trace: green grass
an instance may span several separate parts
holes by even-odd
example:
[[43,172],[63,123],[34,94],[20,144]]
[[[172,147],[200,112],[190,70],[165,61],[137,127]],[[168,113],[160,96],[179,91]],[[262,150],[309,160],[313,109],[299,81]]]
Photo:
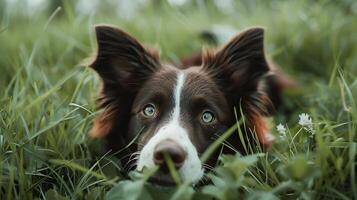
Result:
[[[232,13],[224,14],[211,4],[198,3],[182,8],[172,7],[165,2],[157,7],[152,4],[138,12],[131,21],[121,19],[108,4],[102,5],[95,13],[88,15],[77,15],[69,0],[64,2],[60,10],[41,11],[28,18],[21,10],[21,6],[16,10],[7,10],[4,1],[0,1],[0,168],[0,199],[100,199],[106,198],[147,199],[241,199],[357,199],[357,59],[357,4],[353,1],[304,1],[238,1]],[[86,67],[83,61],[96,50],[92,26],[97,23],[107,23],[114,24],[131,33],[149,46],[160,48],[163,59],[174,59],[201,50],[202,46],[207,46],[198,37],[199,32],[216,24],[229,24],[239,29],[255,25],[266,26],[266,52],[300,83],[299,91],[287,91],[284,108],[272,120],[273,133],[278,137],[271,151],[243,157],[238,156],[222,156],[222,165],[215,168],[216,174],[208,174],[214,184],[192,189],[185,182],[174,188],[162,188],[146,184],[146,180],[152,171],[142,174],[131,174],[133,180],[124,180],[117,159],[109,154],[101,155],[96,152],[101,142],[90,140],[87,134],[97,111],[94,102],[100,85],[95,73]],[[298,124],[299,113],[308,113],[312,118],[314,135]],[[280,138],[275,126],[280,123],[287,127],[286,137]]]

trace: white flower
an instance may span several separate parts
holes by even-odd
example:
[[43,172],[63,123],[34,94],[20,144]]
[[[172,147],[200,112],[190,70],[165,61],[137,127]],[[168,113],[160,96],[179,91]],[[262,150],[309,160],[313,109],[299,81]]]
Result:
[[303,113],[299,115],[299,121],[298,123],[307,131],[313,134],[314,134],[313,125],[311,117],[306,113]]
[[286,128],[284,126],[284,124],[283,126],[280,122],[280,124],[276,126],[277,130],[279,133],[281,138],[284,138],[286,135]]
[[306,113],[303,113],[299,115],[299,124],[302,126],[308,126],[312,125],[312,120],[310,116]]

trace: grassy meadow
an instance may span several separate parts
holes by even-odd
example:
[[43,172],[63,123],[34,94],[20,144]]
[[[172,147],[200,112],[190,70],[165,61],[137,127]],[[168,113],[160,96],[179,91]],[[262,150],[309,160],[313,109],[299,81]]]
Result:
[[[255,0],[229,1],[189,1],[184,5],[174,5],[164,1],[138,1],[134,10],[128,9],[129,15],[124,15],[125,8],[113,6],[113,1],[99,1],[90,12],[82,12],[75,1],[53,1],[44,9],[27,8],[25,1],[0,0],[0,199],[132,199],[223,199],[357,199],[357,3],[352,0],[340,0],[263,1]],[[172,60],[200,51],[203,46],[210,46],[199,37],[200,33],[216,24],[233,26],[238,30],[258,25],[266,28],[265,48],[268,56],[274,59],[299,85],[299,89],[286,91],[284,105],[271,120],[272,131],[277,140],[269,152],[260,152],[247,156],[221,156],[221,164],[214,167],[213,171],[207,174],[206,185],[192,188],[183,182],[172,189],[150,185],[146,181],[151,171],[142,174],[132,173],[130,181],[123,176],[125,166],[120,166],[117,158],[110,151],[104,155],[98,153],[101,142],[90,139],[88,135],[93,119],[99,111],[94,104],[100,83],[96,74],[86,66],[86,59],[96,51],[93,25],[100,23],[113,24],[129,32],[149,47],[159,48],[163,59]],[[234,2],[226,7],[226,2]]]

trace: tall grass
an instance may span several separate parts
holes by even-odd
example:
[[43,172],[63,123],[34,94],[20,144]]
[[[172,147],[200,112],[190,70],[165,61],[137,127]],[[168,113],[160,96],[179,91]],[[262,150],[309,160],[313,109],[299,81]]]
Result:
[[[187,7],[174,7],[164,2],[158,6],[153,3],[140,10],[132,20],[125,20],[116,16],[114,10],[104,3],[92,14],[78,15],[69,1],[63,1],[63,8],[36,13],[30,17],[20,11],[6,10],[5,1],[0,2],[0,147],[0,199],[101,199],[105,198],[150,199],[236,199],[240,198],[257,199],[357,199],[356,177],[357,133],[357,36],[356,4],[352,1],[304,1],[240,1],[234,3],[234,12],[224,13],[210,3],[204,5],[200,0]],[[213,183],[203,187],[192,188],[183,183],[175,188],[162,188],[146,184],[147,175],[132,174],[132,180],[124,180],[118,160],[109,152],[104,155],[98,153],[101,143],[88,138],[87,134],[96,113],[95,98],[100,84],[96,76],[83,62],[95,49],[93,26],[97,23],[112,23],[128,31],[150,46],[160,48],[163,59],[173,59],[199,51],[204,44],[198,36],[199,32],[216,24],[228,24],[238,29],[242,29],[248,26],[261,25],[266,27],[266,50],[277,62],[300,83],[299,91],[287,91],[284,107],[272,119],[273,132],[278,138],[271,151],[247,156],[222,156],[222,165],[216,167],[213,173],[207,174]],[[313,134],[298,123],[300,113],[309,113],[313,123]],[[286,127],[285,135],[281,137],[275,126],[280,123]]]

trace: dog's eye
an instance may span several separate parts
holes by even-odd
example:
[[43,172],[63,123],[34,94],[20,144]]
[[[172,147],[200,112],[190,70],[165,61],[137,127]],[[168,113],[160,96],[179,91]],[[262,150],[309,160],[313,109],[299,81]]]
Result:
[[155,115],[156,111],[156,109],[154,105],[152,104],[147,104],[143,109],[143,111],[142,111],[145,116],[148,117],[153,117]]
[[201,120],[205,123],[210,123],[214,121],[215,119],[214,114],[210,111],[205,111],[202,113]]

